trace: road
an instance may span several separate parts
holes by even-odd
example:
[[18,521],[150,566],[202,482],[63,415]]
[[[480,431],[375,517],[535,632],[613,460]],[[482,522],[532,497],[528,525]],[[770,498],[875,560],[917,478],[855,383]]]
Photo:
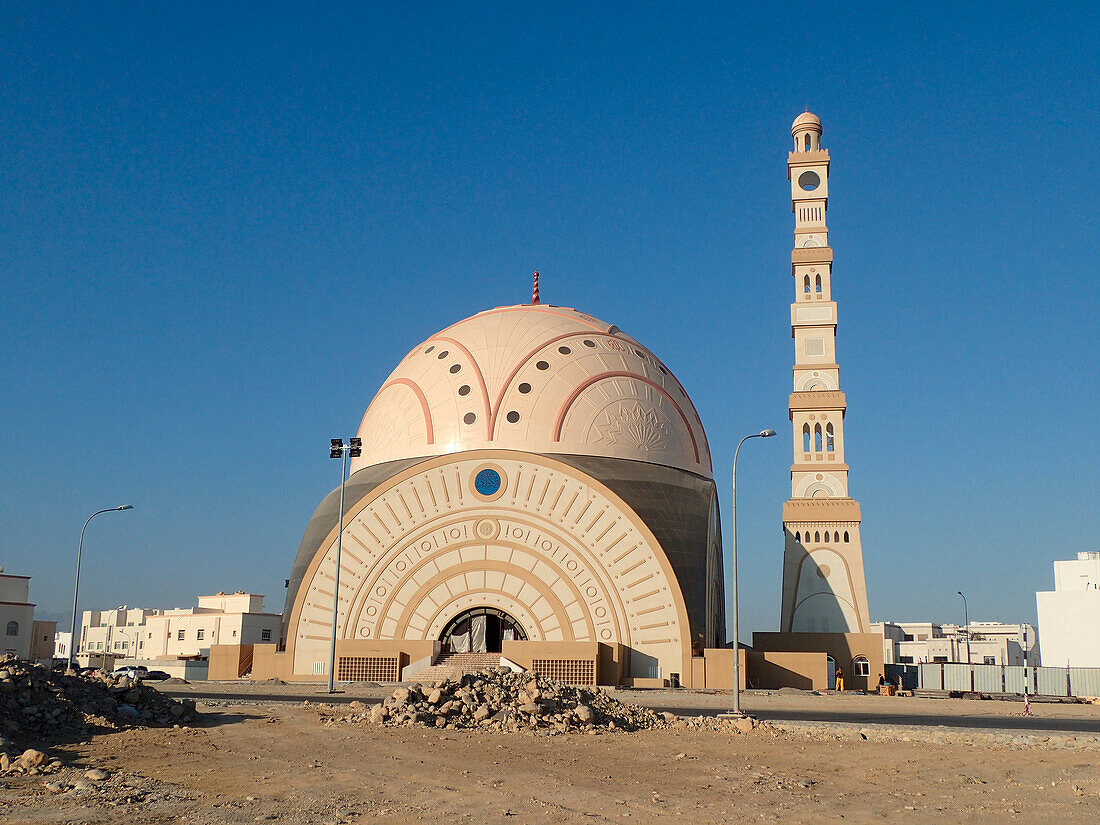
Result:
[[[892,698],[856,695],[789,695],[747,692],[743,694],[742,705],[746,712],[768,721],[845,723],[865,726],[884,725],[963,728],[1068,734],[1100,734],[1100,706],[1086,705],[1034,704],[1035,716],[1021,716],[1021,703],[954,699]],[[161,691],[179,698],[226,702],[265,703],[300,703],[304,701],[344,704],[357,700],[369,704],[379,702],[389,691],[384,688],[352,688],[332,695],[316,686],[289,685],[285,686],[239,685],[220,683],[196,683],[189,685],[164,685]],[[647,706],[659,712],[670,712],[682,716],[716,715],[728,710],[729,694],[665,691],[624,691],[616,693],[622,701]]]

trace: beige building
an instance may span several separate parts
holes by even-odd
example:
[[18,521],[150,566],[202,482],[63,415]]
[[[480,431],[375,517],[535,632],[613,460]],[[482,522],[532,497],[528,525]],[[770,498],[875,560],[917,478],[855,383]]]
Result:
[[1038,666],[1040,661],[1039,639],[1035,627],[1029,624],[1009,624],[993,622],[974,622],[967,626],[926,622],[880,622],[872,624],[872,629],[883,636],[883,661],[888,664],[963,663],[1017,666],[1023,665]]
[[280,616],[263,611],[264,596],[239,591],[232,594],[221,593],[198,597],[197,606],[189,608],[153,609],[122,607],[107,611],[83,611],[78,656],[102,655],[129,660],[198,660],[208,658],[212,645],[231,644],[238,645],[273,641],[278,639]]
[[[655,685],[706,683],[705,650],[712,649],[711,681],[732,674],[731,652],[723,650],[725,620],[718,504],[706,435],[686,391],[657,355],[620,329],[577,310],[538,303],[499,307],[460,321],[412,348],[370,402],[359,430],[364,454],[353,461],[347,487],[339,587],[337,680],[406,678],[444,658],[482,655],[497,664],[501,658],[569,681]],[[253,678],[327,679],[333,605],[339,489],[324,499],[308,525],[291,573],[281,646],[256,648]]]
[[29,602],[29,577],[8,574],[0,567],[0,635],[0,653],[13,654],[22,659],[31,659],[32,649],[36,637],[33,631],[35,605]]

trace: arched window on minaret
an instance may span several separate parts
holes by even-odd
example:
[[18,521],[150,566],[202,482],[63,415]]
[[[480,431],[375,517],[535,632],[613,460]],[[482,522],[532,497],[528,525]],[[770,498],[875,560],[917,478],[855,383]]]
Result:
[[800,532],[796,532],[795,537],[795,539],[796,543],[800,543]]
[[816,293],[821,294],[822,292],[822,283],[821,274],[817,274],[815,281],[815,289]]
[[834,531],[834,542],[839,542],[840,540],[839,532]]
[[845,543],[849,542],[849,535],[848,531],[845,531],[843,535],[843,539]]
[[809,453],[811,450],[811,443],[810,428],[808,424],[805,424],[803,429],[804,443],[804,452]]
[[820,423],[817,423],[814,428],[814,450],[819,453],[822,452],[822,431]]
[[811,148],[811,137],[808,132],[805,136],[804,143],[805,151],[809,151]]
[[830,452],[834,451],[834,431],[833,424],[829,423],[826,428],[826,451]]
[[815,531],[815,542],[820,542],[821,540],[820,532],[819,531]]
[[804,290],[805,294],[811,294],[811,280],[809,275],[807,274],[804,279]]

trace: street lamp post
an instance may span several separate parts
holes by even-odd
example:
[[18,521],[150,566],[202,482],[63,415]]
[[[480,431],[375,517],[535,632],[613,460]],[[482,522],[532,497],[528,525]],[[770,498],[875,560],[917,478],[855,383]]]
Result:
[[967,664],[969,665],[971,662],[970,635],[969,630],[968,611],[966,598],[962,591],[956,591],[962,597],[964,604],[964,617],[966,640]]
[[330,694],[335,692],[334,682],[336,657],[336,645],[341,563],[345,481],[347,474],[347,461],[349,457],[353,458],[361,456],[362,438],[349,438],[349,442],[346,446],[341,439],[330,439],[330,458],[340,458],[342,463],[338,523],[337,544],[335,563],[334,587],[329,664],[328,671],[328,690]]
[[733,466],[731,493],[732,546],[731,555],[732,581],[732,629],[734,653],[733,668],[733,693],[732,714],[741,715],[739,683],[740,679],[738,609],[737,554],[736,488],[737,464],[739,450],[745,441],[752,438],[765,438],[775,436],[775,430],[765,429],[758,433],[748,435],[741,439],[735,450]]
[[80,567],[84,534],[89,522],[96,516],[108,512],[134,509],[132,505],[121,505],[116,507],[100,510],[91,514],[85,522],[81,531],[76,562],[76,572],[74,590],[73,611],[71,627],[71,636],[69,650],[69,667],[73,669],[76,661],[76,652],[78,647],[77,626],[77,613]]

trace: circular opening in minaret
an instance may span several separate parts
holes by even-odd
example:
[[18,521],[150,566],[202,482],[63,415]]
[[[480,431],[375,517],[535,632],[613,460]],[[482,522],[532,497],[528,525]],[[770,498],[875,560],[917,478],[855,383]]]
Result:
[[820,186],[821,180],[817,173],[810,171],[806,171],[799,176],[798,181],[798,185],[805,191],[814,191]]

